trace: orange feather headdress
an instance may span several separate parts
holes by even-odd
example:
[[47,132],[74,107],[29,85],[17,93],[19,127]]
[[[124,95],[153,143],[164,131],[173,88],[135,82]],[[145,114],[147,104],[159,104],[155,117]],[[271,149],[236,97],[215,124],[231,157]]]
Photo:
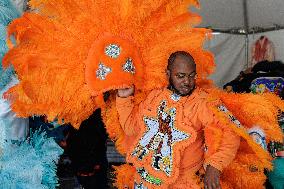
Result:
[[98,107],[102,105],[102,93],[108,90],[121,88],[135,83],[137,91],[146,91],[166,85],[165,69],[169,54],[178,50],[188,51],[192,54],[197,64],[198,76],[198,83],[208,83],[205,77],[214,70],[213,55],[202,48],[206,35],[211,32],[206,29],[191,28],[201,21],[200,17],[187,11],[189,6],[198,6],[198,0],[119,0],[98,0],[94,1],[88,0],[81,1],[69,0],[30,0],[31,8],[37,13],[26,13],[20,18],[14,21],[8,28],[9,35],[15,35],[16,43],[7,54],[4,59],[4,66],[12,63],[20,79],[20,83],[9,91],[10,95],[13,99],[12,108],[21,116],[27,116],[35,114],[47,114],[49,121],[57,117],[71,123],[76,127]]

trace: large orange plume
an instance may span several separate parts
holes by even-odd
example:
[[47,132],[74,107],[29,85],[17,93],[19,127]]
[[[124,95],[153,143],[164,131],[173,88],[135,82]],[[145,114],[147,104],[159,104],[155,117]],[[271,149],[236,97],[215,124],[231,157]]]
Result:
[[[229,127],[245,141],[246,146],[241,150],[247,149],[247,151],[253,154],[252,160],[258,168],[265,169],[272,169],[272,164],[271,162],[272,158],[267,150],[265,150],[250,137],[248,133],[249,129],[255,127],[260,128],[265,132],[266,143],[269,143],[271,141],[276,141],[283,142],[283,134],[277,120],[278,118],[279,111],[283,111],[284,102],[280,98],[275,95],[270,93],[258,95],[250,93],[244,94],[226,93],[222,91],[214,89],[208,89],[209,94],[210,92],[209,100],[219,99],[240,122],[242,126],[239,127],[231,121],[229,119],[224,113],[219,111],[217,107],[211,107],[213,111],[220,121],[221,122]],[[206,137],[212,140],[220,140],[215,136],[208,136]],[[248,153],[244,151],[239,151],[237,155],[244,154]]]
[[225,105],[242,124],[248,129],[257,126],[261,127],[265,133],[267,138],[268,142],[272,140],[282,142],[283,140],[283,135],[279,126],[278,121],[279,110],[283,111],[284,106],[284,102],[280,98],[275,95],[270,93],[264,94],[258,94],[258,95],[250,93],[242,94],[230,93],[226,93],[219,90],[212,90],[211,88],[210,93],[211,95],[216,97],[222,101]]

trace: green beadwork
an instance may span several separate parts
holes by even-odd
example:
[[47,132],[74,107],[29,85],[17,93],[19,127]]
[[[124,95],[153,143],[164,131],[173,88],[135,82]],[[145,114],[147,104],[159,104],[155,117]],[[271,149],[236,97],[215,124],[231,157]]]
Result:
[[156,178],[150,175],[147,175],[146,179],[145,180],[150,183],[153,184],[157,185],[161,185],[162,184],[162,180],[158,178]]

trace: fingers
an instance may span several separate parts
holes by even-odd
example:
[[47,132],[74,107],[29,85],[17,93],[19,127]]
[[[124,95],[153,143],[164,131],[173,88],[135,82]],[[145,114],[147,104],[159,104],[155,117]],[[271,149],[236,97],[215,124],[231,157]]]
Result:
[[213,178],[209,179],[206,179],[204,182],[205,189],[221,189],[220,183],[219,182],[219,178]]
[[220,188],[219,178],[217,178],[219,177],[215,178],[214,182],[215,181],[213,184],[213,189],[220,189],[221,187]]
[[220,171],[212,166],[209,165],[206,170],[205,177],[204,176],[204,181],[205,189],[220,189],[220,184],[219,180],[220,176]]
[[220,185],[219,185],[213,183],[206,185],[205,183],[205,189],[221,189]]

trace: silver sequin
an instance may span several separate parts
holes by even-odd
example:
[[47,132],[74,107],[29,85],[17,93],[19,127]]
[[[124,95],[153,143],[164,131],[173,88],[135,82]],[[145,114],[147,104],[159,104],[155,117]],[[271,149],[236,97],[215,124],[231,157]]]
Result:
[[122,68],[124,68],[122,69],[126,72],[129,72],[133,74],[135,74],[135,67],[131,58],[127,58],[126,62],[125,63]]
[[175,93],[171,94],[171,99],[176,102],[178,102],[180,100],[181,96]]
[[109,44],[105,49],[105,54],[110,57],[113,58],[118,58],[121,52],[121,49],[119,45],[115,44]]
[[106,66],[101,62],[100,61],[99,67],[96,71],[96,76],[98,79],[105,80],[107,75],[112,72],[112,69],[111,68]]

